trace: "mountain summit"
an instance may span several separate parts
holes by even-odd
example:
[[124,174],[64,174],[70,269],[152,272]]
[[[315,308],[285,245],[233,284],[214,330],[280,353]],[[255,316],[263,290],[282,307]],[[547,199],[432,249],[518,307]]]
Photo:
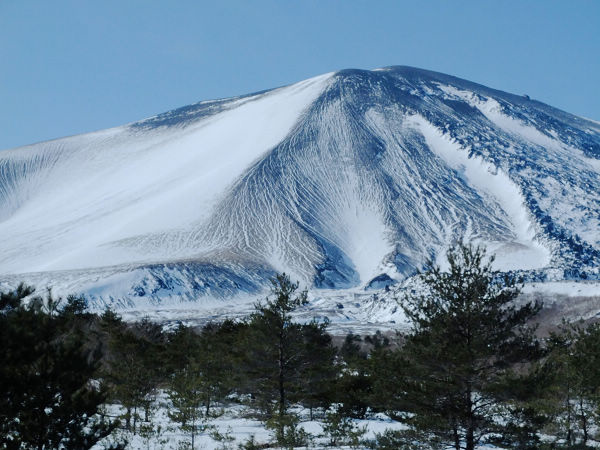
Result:
[[52,284],[60,291],[85,293],[96,301],[129,305],[175,299],[224,298],[244,292],[252,294],[260,291],[273,273],[283,271],[315,288],[378,288],[412,276],[428,258],[439,257],[457,238],[482,243],[497,255],[497,268],[522,272],[530,280],[600,279],[600,123],[566,113],[524,96],[510,94],[447,75],[403,66],[372,70],[344,70],[264,92],[228,99],[201,102],[124,126],[0,152],[0,281],[13,282],[21,279],[40,285]]

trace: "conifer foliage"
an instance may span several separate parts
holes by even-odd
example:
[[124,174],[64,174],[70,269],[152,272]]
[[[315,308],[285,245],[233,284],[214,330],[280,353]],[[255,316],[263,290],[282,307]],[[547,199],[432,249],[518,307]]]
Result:
[[404,354],[405,362],[401,401],[404,411],[404,422],[457,449],[472,450],[488,436],[498,430],[499,417],[510,413],[507,403],[517,394],[513,392],[523,376],[514,371],[515,365],[528,363],[538,355],[538,344],[533,334],[534,329],[527,325],[540,309],[541,305],[533,303],[517,306],[514,302],[520,290],[515,278],[502,277],[492,269],[493,258],[486,259],[483,248],[461,243],[447,251],[448,271],[430,262],[421,277],[426,293],[408,296],[403,302],[404,311],[412,323],[412,331],[405,336]]
[[[299,307],[307,304],[307,291],[298,292],[298,284],[291,281],[288,275],[281,274],[272,279],[271,296],[262,303],[257,303],[253,314],[248,322],[243,347],[243,364],[246,382],[257,402],[257,406],[263,410],[275,430],[278,441],[283,440],[293,419],[288,416],[288,408],[291,403],[306,400],[312,407],[320,402],[320,396],[306,390],[309,386],[315,388],[317,384],[327,385],[327,374],[334,376],[328,368],[333,366],[334,353],[330,337],[325,333],[327,323],[321,324],[314,322],[307,324],[300,324],[293,321],[291,313]],[[320,368],[315,367],[315,360],[319,362]]]
[[581,323],[571,324],[563,323],[559,331],[551,334],[549,341],[549,354],[545,361],[544,369],[552,378],[551,387],[541,394],[545,405],[551,405],[550,414],[555,417],[555,434],[569,446],[584,448],[593,440],[597,439],[597,433],[600,416],[600,323],[593,323],[585,326]]
[[[162,428],[152,423],[152,409],[166,400],[168,418],[188,437],[192,449],[213,430],[215,436],[224,439],[211,424],[212,419],[234,404],[262,420],[275,441],[259,445],[284,448],[308,446],[313,439],[301,424],[301,407],[310,420],[320,420],[328,445],[388,449],[439,449],[472,450],[482,445],[527,450],[556,448],[585,449],[597,443],[600,415],[600,324],[565,324],[540,344],[531,325],[542,305],[520,301],[518,280],[492,270],[492,261],[479,246],[459,244],[449,250],[447,270],[430,262],[420,276],[421,286],[401,301],[412,328],[408,333],[363,335],[348,334],[336,350],[327,331],[328,321],[300,322],[297,310],[307,303],[307,294],[284,273],[273,278],[271,294],[245,319],[170,329],[146,320],[127,324],[111,310],[99,316],[85,312],[85,298],[71,296],[64,301],[51,297],[33,297],[33,289],[24,285],[0,295],[0,449],[90,448],[99,442],[106,447],[113,438],[104,439],[118,425],[130,436],[137,434],[147,440],[158,439]],[[370,442],[363,441],[364,430],[354,422],[381,412],[409,427],[377,434]],[[115,423],[103,419],[101,405],[121,415]],[[252,439],[243,448],[259,448]]]
[[111,432],[115,425],[106,422],[99,416],[99,409],[105,399],[105,394],[94,385],[93,377],[101,356],[88,342],[85,335],[85,329],[91,317],[83,312],[81,298],[69,297],[64,307],[49,294],[46,298],[36,297],[24,303],[25,298],[33,293],[33,289],[21,285],[16,291],[0,295],[0,341],[2,345],[0,356],[0,448],[11,449],[24,448],[43,449],[60,448],[87,449]]
[[208,324],[199,332],[181,325],[169,335],[169,367],[170,371],[167,391],[173,407],[168,416],[180,425],[183,430],[190,436],[191,449],[195,449],[195,438],[199,433],[207,428],[207,424],[210,419],[211,408],[226,397],[229,392],[232,372],[230,365],[230,336],[236,332],[235,324],[225,321],[222,325]]
[[158,385],[163,375],[162,371],[163,367],[158,362],[164,352],[163,337],[161,327],[145,319],[130,326],[125,323],[111,311],[107,311],[101,316],[100,327],[106,335],[106,353],[104,357],[103,369],[100,374],[112,400],[117,401],[125,408],[126,412],[124,416],[126,429],[136,433],[140,415],[140,409],[144,409],[144,418],[148,418],[150,406],[155,397]]

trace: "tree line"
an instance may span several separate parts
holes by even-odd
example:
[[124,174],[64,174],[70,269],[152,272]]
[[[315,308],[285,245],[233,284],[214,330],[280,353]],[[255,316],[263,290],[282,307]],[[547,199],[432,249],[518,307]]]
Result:
[[[285,448],[306,445],[310,437],[300,426],[295,407],[302,406],[312,418],[320,420],[332,446],[351,445],[382,449],[417,449],[448,448],[472,450],[483,444],[515,449],[590,448],[597,442],[600,408],[600,324],[564,324],[544,339],[536,334],[535,318],[542,304],[519,302],[520,284],[518,279],[495,271],[482,248],[461,243],[447,251],[448,270],[429,262],[419,277],[421,287],[399,299],[411,328],[394,336],[348,334],[341,344],[335,346],[326,321],[295,322],[292,313],[307,303],[307,294],[284,273],[273,278],[270,296],[255,304],[254,312],[244,320],[226,320],[194,328],[181,325],[169,330],[148,320],[128,324],[110,309],[99,315],[87,312],[85,297],[53,298],[50,292],[39,297],[26,285],[0,295],[0,386],[0,448],[11,449],[89,448],[121,427],[135,434],[151,434],[155,398],[163,391],[170,400],[169,417],[188,435],[190,447],[194,449],[198,435],[208,431],[210,422],[225,407],[239,403],[273,430],[274,445]],[[351,422],[379,412],[407,425],[403,431],[388,431],[361,443],[361,430]],[[122,415],[109,418],[103,405],[108,404],[121,404]],[[114,443],[111,448],[123,448],[125,443]],[[250,442],[245,448],[259,448]]]

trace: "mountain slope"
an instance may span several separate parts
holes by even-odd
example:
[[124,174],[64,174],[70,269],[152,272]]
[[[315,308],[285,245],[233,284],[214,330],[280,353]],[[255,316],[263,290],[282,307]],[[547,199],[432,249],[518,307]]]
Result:
[[496,253],[498,268],[522,271],[530,280],[598,279],[600,262],[600,125],[528,99],[441,74],[407,67],[392,67],[373,71],[349,70],[328,74],[286,87],[238,98],[203,102],[122,127],[0,152],[0,272],[5,280],[25,279],[74,291],[85,291],[96,301],[132,304],[152,300],[211,298],[258,292],[275,271],[286,271],[310,286],[326,288],[380,287],[413,274],[427,258],[439,256],[449,244],[461,237],[483,243]]

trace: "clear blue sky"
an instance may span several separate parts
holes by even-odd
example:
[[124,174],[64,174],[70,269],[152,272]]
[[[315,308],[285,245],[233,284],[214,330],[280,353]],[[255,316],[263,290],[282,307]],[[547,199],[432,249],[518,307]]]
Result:
[[410,65],[448,73],[506,91],[527,95],[570,112],[600,121],[600,0],[417,1],[385,0],[174,0],[0,0],[0,149],[120,125],[201,100],[237,95],[291,83],[319,74],[346,68],[370,69],[390,65]]

